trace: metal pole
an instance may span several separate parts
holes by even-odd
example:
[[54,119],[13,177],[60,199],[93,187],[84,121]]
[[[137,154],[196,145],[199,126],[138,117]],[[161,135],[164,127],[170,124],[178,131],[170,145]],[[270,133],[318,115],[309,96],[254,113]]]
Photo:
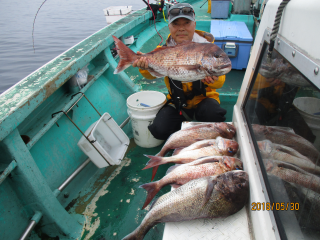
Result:
[[1,172],[0,179],[0,184],[4,181],[9,174],[14,170],[17,165],[17,163],[14,159],[3,172],[2,174]]
[[122,128],[129,122],[130,118],[129,116],[119,127]]
[[[54,195],[57,197],[63,190],[78,174],[89,164],[91,160],[88,158],[85,162],[80,165],[67,179],[55,190],[54,191]],[[129,122],[130,118],[129,116],[120,126],[120,128],[122,128]]]
[[42,216],[42,213],[38,211],[36,211],[36,212],[32,218],[28,226],[25,230],[22,235],[19,239],[20,240],[26,240],[29,236],[36,225],[40,220]]
[[78,167],[66,180],[62,183],[58,189],[60,192],[63,191],[63,190],[77,175],[89,164],[91,160],[88,158],[85,162]]

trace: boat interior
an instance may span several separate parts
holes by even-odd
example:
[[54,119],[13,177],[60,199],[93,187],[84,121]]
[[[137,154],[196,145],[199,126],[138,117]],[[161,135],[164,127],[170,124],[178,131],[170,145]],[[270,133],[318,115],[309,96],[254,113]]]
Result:
[[[151,80],[145,79],[136,68],[130,67],[117,75],[113,73],[119,61],[112,36],[114,35],[122,40],[133,35],[135,40],[129,47],[135,52],[140,51],[144,53],[152,51],[160,42],[159,32],[165,41],[169,33],[168,25],[162,12],[158,12],[155,23],[151,12],[145,8],[134,12],[100,30],[74,46],[19,82],[0,96],[0,148],[2,153],[0,159],[1,172],[0,201],[1,230],[3,239],[28,239],[20,236],[33,224],[29,239],[121,239],[138,227],[151,206],[141,210],[148,192],[138,186],[151,181],[151,169],[142,170],[149,159],[143,155],[156,155],[164,144],[151,148],[144,148],[137,145],[134,140],[131,124],[127,110],[127,98],[134,93],[142,91],[156,91],[167,94],[167,89],[162,78]],[[119,164],[98,168],[77,145],[84,132],[106,112],[120,127],[130,140],[125,153]],[[222,108],[227,109],[226,122],[234,122],[235,115],[234,108],[238,100],[242,86],[246,72],[245,68],[232,70],[226,76],[225,84],[218,90]],[[194,6],[196,19],[196,29],[209,32],[212,19],[205,1],[186,1]],[[230,10],[228,18],[223,21],[236,21],[245,23],[254,41],[259,27],[260,15],[234,13]],[[87,83],[81,88],[71,84],[72,77],[86,65],[89,71]],[[144,239],[149,240],[163,239],[165,224],[161,223],[153,227],[146,235]],[[295,97],[311,96],[319,98],[318,89],[314,86],[300,90]],[[159,166],[155,181],[163,178],[170,164]],[[160,196],[170,191],[170,186],[165,186],[156,196]],[[254,239],[251,229],[249,239]],[[253,227],[248,223],[248,230]],[[261,60],[251,61],[255,64]]]

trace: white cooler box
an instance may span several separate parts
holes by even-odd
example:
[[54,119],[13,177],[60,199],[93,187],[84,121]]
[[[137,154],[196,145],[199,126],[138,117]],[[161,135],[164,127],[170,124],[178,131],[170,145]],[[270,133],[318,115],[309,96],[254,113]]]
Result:
[[105,17],[106,15],[106,20],[108,24],[110,24],[128,15],[132,10],[132,6],[113,6],[103,9],[104,13]]
[[103,157],[99,153],[88,141],[83,135],[77,144],[80,148],[90,159],[97,167],[102,168],[109,166],[108,162],[112,165],[119,165],[124,156],[129,144],[129,138],[118,125],[110,115],[109,113],[104,113],[98,121],[94,123],[86,130],[85,134],[90,141],[94,141],[92,144],[99,150]]

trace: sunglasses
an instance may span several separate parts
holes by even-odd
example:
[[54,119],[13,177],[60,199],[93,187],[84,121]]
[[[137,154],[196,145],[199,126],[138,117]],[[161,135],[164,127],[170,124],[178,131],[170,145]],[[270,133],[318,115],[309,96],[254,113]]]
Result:
[[188,7],[183,7],[179,8],[175,8],[169,11],[169,15],[171,15],[173,17],[177,16],[181,14],[182,15],[187,15],[193,17],[194,11],[192,8]]

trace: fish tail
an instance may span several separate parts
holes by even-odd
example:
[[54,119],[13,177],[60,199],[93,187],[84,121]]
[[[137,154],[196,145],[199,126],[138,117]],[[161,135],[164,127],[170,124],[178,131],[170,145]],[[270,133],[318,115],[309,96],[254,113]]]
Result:
[[160,166],[155,166],[157,167],[153,167],[152,172],[152,176],[151,181],[153,181],[153,179],[154,179],[156,174],[159,167]]
[[163,147],[158,154],[155,155],[158,156],[162,156],[160,157],[166,156],[164,155],[170,151],[170,149],[166,147]]
[[122,240],[139,240],[142,238],[138,238],[137,234],[135,232],[135,231],[131,233],[124,237]]
[[117,74],[122,71],[129,67],[137,58],[137,54],[135,53],[120,40],[114,36],[112,36],[115,42],[116,48],[117,48],[117,52],[120,57],[120,60],[117,67],[114,72],[114,74]]
[[148,155],[143,155],[151,159],[149,161],[146,165],[147,165],[146,167],[141,170],[143,170],[153,167],[167,163],[166,162],[163,158],[163,157],[154,156]]
[[[148,224],[147,222],[144,221],[145,219],[143,221],[138,228],[137,228],[131,233],[124,237],[122,240],[143,240],[143,239],[146,234],[152,227],[158,223],[159,222],[153,222]],[[143,223],[145,222],[145,224]]]
[[180,148],[176,148],[172,154],[172,156],[178,155],[184,148],[182,147]]
[[152,182],[144,184],[138,187],[143,188],[148,192],[148,193],[144,204],[142,208],[143,209],[148,205],[159,191],[160,190],[159,183],[157,182]]

